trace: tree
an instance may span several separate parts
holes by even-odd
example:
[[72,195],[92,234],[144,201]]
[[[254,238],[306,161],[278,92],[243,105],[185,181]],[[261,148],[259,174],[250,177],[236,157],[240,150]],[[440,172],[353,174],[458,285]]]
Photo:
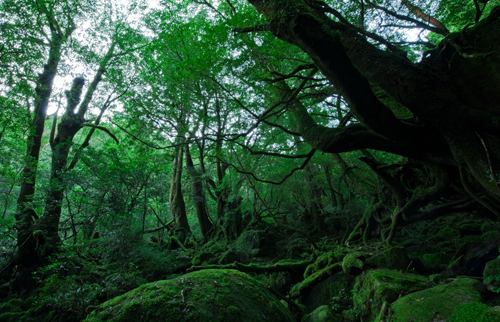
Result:
[[[430,171],[431,185],[414,190],[406,189],[400,184],[385,182],[399,199],[391,215],[391,225],[386,237],[387,242],[391,240],[398,226],[445,213],[445,205],[436,209],[434,202],[444,196],[450,208],[469,205],[471,197],[489,211],[481,213],[485,216],[498,219],[500,215],[500,187],[497,177],[500,166],[499,126],[497,106],[500,99],[498,88],[499,80],[497,70],[499,61],[492,53],[499,49],[499,43],[494,41],[500,20],[500,8],[493,8],[487,17],[471,26],[466,24],[461,31],[449,34],[436,48],[425,54],[422,62],[413,62],[405,56],[403,51],[380,35],[364,30],[364,24],[356,25],[326,3],[303,1],[272,1],[248,0],[268,22],[259,28],[268,30],[277,37],[302,49],[309,57],[317,68],[346,100],[350,110],[358,121],[342,128],[332,128],[319,125],[304,108],[294,107],[291,111],[298,123],[300,135],[313,147],[324,152],[337,153],[369,148],[393,153],[411,158]],[[384,9],[390,15],[443,34],[447,34],[439,27],[433,27],[407,16]],[[408,109],[414,117],[403,119],[396,117],[393,111],[396,106]],[[461,194],[448,191],[458,178],[465,192]],[[369,3],[371,11],[379,8]]]

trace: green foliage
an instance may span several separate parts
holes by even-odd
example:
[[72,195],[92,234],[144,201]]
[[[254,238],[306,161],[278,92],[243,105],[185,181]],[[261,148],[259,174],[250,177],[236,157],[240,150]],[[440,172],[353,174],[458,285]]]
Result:
[[46,316],[46,321],[69,321],[82,319],[85,317],[87,306],[98,304],[98,298],[102,296],[102,288],[96,283],[92,283],[98,275],[98,266],[92,262],[85,262],[79,257],[76,249],[68,249],[63,253],[59,253],[53,256],[50,264],[38,270],[35,275],[37,280],[41,286],[37,289],[32,297],[33,301],[33,310]]

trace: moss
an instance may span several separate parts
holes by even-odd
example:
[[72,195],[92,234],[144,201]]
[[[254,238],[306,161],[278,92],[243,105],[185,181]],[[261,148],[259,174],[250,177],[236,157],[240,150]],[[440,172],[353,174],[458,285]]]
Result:
[[310,264],[306,269],[304,273],[304,279],[308,278],[311,275],[325,268],[326,267],[334,264],[341,261],[345,254],[341,249],[332,252],[328,252],[320,254],[314,263]]
[[342,269],[346,274],[357,275],[361,274],[363,270],[364,266],[362,259],[364,259],[364,255],[360,253],[350,253],[345,256],[342,262]]
[[87,316],[86,322],[112,321],[116,322],[167,321],[274,321],[293,321],[293,315],[262,285],[244,273],[234,270],[212,270],[208,269],[187,274],[175,279],[155,282],[143,285],[138,288],[104,303]]
[[428,254],[424,254],[421,259],[423,264],[426,271],[431,272],[437,272],[445,270],[452,260],[454,255],[453,252],[438,252],[440,253]]
[[484,285],[488,288],[488,290],[495,292],[500,292],[500,258],[497,258],[497,259],[487,262],[485,266],[485,270],[483,272],[483,281]]
[[333,314],[330,309],[327,305],[324,305],[319,307],[311,313],[303,317],[302,322],[341,322],[342,320],[341,316]]
[[485,304],[478,302],[473,303],[468,303],[457,306],[450,317],[446,320],[449,322],[491,322],[500,320],[500,315],[496,314],[496,319],[491,319],[493,316],[489,313],[495,313],[490,307]]
[[309,291],[316,285],[321,282],[325,280],[329,277],[341,271],[341,267],[340,263],[335,263],[335,264],[328,266],[321,270],[316,272],[305,279],[300,283],[294,285],[290,293],[291,298],[296,298],[307,293]]
[[381,308],[384,301],[391,303],[395,301],[402,293],[420,290],[429,287],[430,283],[426,277],[414,274],[407,273],[403,273],[396,271],[383,269],[381,270],[370,270],[359,276],[354,287],[353,295],[354,309],[358,312],[362,312],[368,321],[375,319]]
[[393,313],[392,316],[392,321],[397,322],[418,321],[425,322],[435,320],[444,320],[451,316],[455,309],[460,305],[468,303],[476,303],[482,301],[481,290],[482,285],[478,281],[468,278],[459,278],[455,282],[443,285],[439,285],[431,288],[406,295],[392,304]]

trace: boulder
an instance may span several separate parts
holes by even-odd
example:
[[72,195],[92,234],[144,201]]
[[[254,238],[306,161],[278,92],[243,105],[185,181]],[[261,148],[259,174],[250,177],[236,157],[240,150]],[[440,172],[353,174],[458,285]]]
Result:
[[379,313],[385,301],[389,304],[395,301],[401,296],[410,292],[425,289],[431,286],[429,280],[425,277],[420,275],[385,269],[379,270],[370,270],[357,277],[357,281],[354,287],[353,295],[354,311],[358,312],[363,315],[364,321],[373,321]]
[[500,258],[498,258],[493,260],[486,263],[485,268],[483,272],[483,283],[487,288],[489,290],[497,293],[500,292]]
[[359,253],[349,253],[343,258],[342,265],[342,270],[347,274],[354,275],[358,275],[362,273],[364,266],[364,255]]
[[483,301],[482,295],[484,291],[483,285],[476,280],[465,277],[456,279],[454,282],[448,284],[440,285],[406,295],[391,304],[392,312],[392,316],[391,321],[396,322],[409,322],[407,321],[420,322],[444,321],[450,317],[459,306],[468,303],[477,303]]
[[143,285],[123,295],[103,303],[87,316],[85,322],[100,322],[104,321],[121,322],[147,322],[180,321],[214,322],[231,321],[255,321],[290,322],[295,320],[290,311],[280,303],[278,299],[261,284],[244,273],[234,270],[222,270],[208,269],[187,274],[171,280],[159,281]]
[[314,310],[313,312],[303,317],[302,322],[341,322],[343,321],[341,316],[333,314],[330,309],[327,305],[323,305]]

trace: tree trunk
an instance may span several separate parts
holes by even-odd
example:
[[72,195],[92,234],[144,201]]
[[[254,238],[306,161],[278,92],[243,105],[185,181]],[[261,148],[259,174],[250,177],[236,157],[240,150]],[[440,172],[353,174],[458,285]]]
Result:
[[[26,162],[21,174],[21,184],[19,196],[17,201],[16,222],[18,250],[12,266],[17,264],[17,274],[14,284],[14,288],[20,290],[28,290],[33,287],[31,273],[43,264],[43,260],[39,256],[37,252],[37,242],[33,235],[36,228],[32,225],[37,216],[30,204],[32,202],[35,192],[37,170],[42,137],[44,129],[48,103],[51,95],[54,77],[55,77],[61,57],[62,47],[74,29],[73,27],[69,27],[63,33],[59,28],[59,32],[52,32],[50,44],[48,60],[37,80],[35,91],[35,104],[33,122],[28,134],[27,143]],[[53,16],[48,15],[48,19],[51,24],[51,29],[58,25]]]
[[188,223],[182,191],[182,177],[183,159],[184,147],[179,145],[176,149],[174,158],[172,179],[169,199],[169,203],[171,218],[173,221],[173,227],[177,237],[183,243],[187,236],[191,231]]
[[67,168],[68,158],[73,139],[77,132],[83,127],[85,115],[94,93],[106,70],[106,66],[112,57],[117,42],[113,42],[100,64],[96,74],[92,82],[89,86],[77,113],[73,112],[80,102],[80,97],[84,83],[84,78],[75,78],[71,90],[66,92],[67,100],[67,105],[66,110],[57,128],[57,135],[54,139],[54,133],[51,134],[52,161],[50,186],[46,202],[44,214],[39,223],[39,227],[51,240],[57,244],[60,242],[59,234],[59,224],[62,206],[64,190],[66,185],[63,178]]
[[196,211],[202,235],[206,243],[210,239],[210,235],[212,227],[212,224],[208,216],[206,202],[203,191],[202,179],[200,175],[196,170],[194,166],[192,158],[189,150],[189,146],[186,145],[186,169],[189,176],[192,182],[192,196]]

